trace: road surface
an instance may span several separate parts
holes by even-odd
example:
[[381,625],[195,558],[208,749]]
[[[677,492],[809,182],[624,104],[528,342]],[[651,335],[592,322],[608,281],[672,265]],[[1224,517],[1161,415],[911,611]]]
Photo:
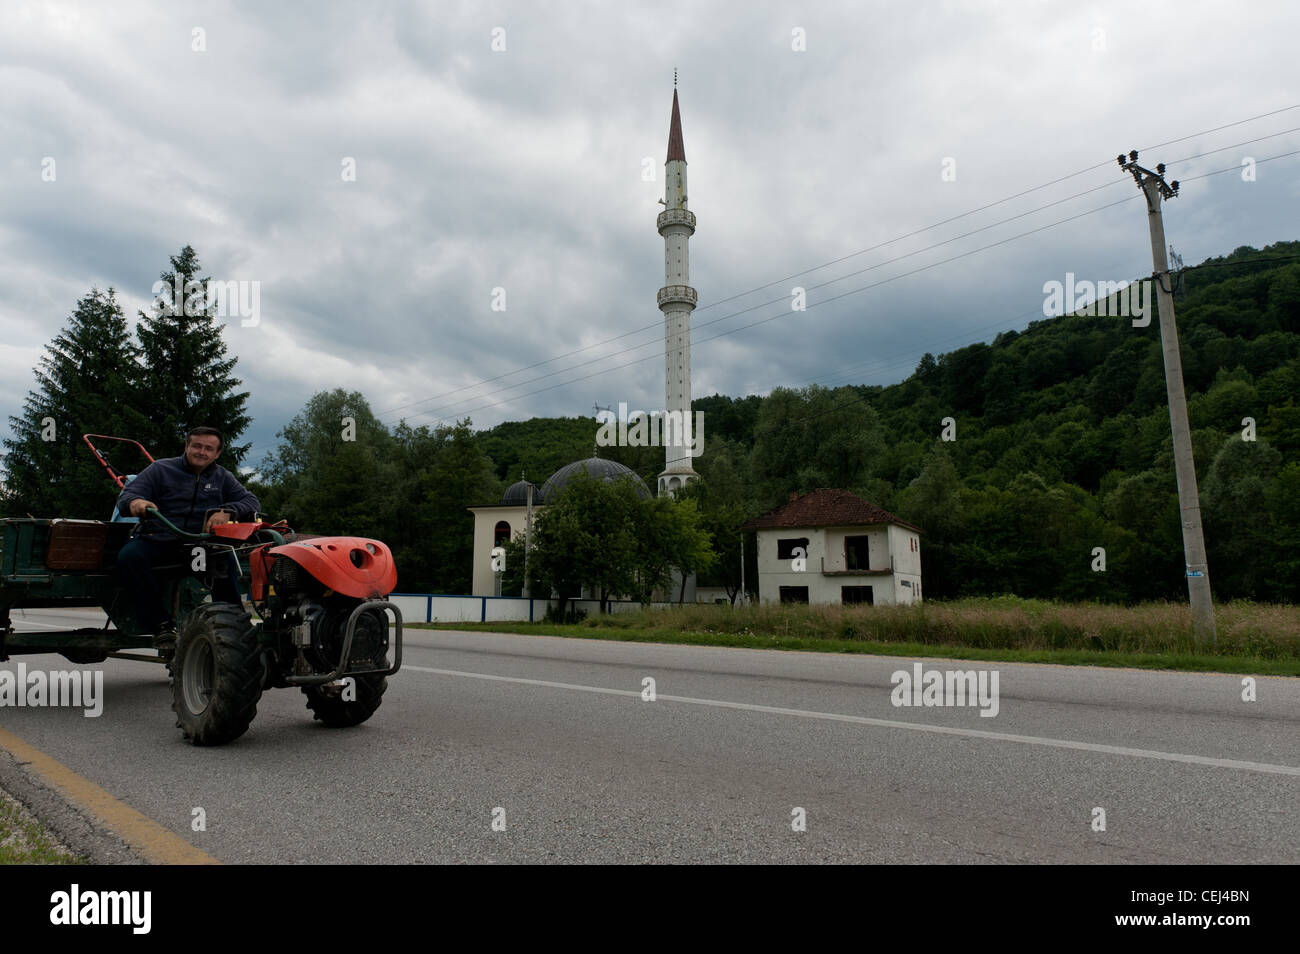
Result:
[[[313,723],[299,690],[269,690],[247,735],[224,748],[193,748],[175,730],[165,669],[159,665],[111,660],[98,667],[74,667],[58,656],[18,656],[0,668],[102,668],[106,676],[103,714],[86,719],[79,709],[0,708],[0,725],[216,859],[229,863],[552,862],[1297,863],[1300,850],[1300,679],[1260,677],[1254,701],[1243,701],[1243,677],[922,659],[924,669],[998,672],[997,716],[981,716],[979,706],[895,707],[892,673],[913,670],[914,659],[604,642],[516,635],[407,630],[404,663],[373,720],[352,730],[330,730]],[[88,625],[94,611],[16,611],[16,628]],[[200,808],[207,830],[192,830]]]

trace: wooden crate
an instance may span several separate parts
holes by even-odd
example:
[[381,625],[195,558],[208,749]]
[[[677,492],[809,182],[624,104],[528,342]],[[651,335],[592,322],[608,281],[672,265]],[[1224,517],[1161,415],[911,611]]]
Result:
[[102,565],[109,524],[99,521],[56,519],[50,522],[48,542],[45,558],[45,566],[51,570],[97,570]]

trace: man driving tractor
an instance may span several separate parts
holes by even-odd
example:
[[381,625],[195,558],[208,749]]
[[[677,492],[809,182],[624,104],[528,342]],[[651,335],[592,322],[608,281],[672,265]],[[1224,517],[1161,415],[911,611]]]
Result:
[[[236,520],[251,520],[260,508],[259,500],[228,471],[217,463],[223,443],[221,432],[211,427],[196,427],[188,433],[183,456],[154,461],[123,489],[116,504],[119,514],[141,518],[135,536],[122,547],[117,557],[118,573],[125,578],[136,604],[137,619],[146,632],[154,633],[154,645],[165,658],[176,650],[176,624],[164,602],[153,570],[160,565],[182,564],[188,573],[192,564],[189,547],[145,511],[155,509],[183,531],[206,534],[213,526]],[[215,557],[208,568],[213,578],[212,595],[213,601],[240,604],[238,562],[233,553]]]

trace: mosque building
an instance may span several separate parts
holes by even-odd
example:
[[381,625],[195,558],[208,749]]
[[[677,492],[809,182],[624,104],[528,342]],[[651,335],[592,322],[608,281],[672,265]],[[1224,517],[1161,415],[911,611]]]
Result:
[[[688,208],[686,161],[675,80],[665,170],[664,210],[657,215],[657,228],[665,243],[665,284],[657,292],[657,302],[665,321],[665,417],[691,421],[690,339],[691,316],[699,297],[689,282],[689,240],[696,228],[696,216]],[[548,501],[554,500],[580,470],[595,478],[611,481],[629,477],[643,499],[650,499],[651,491],[637,474],[622,464],[594,456],[562,466],[539,488],[524,479],[508,487],[498,504],[467,508],[474,514],[472,596],[499,596],[499,575],[492,570],[492,549],[524,534],[531,505],[532,519]],[[698,476],[691,465],[690,435],[679,428],[664,430],[665,466],[656,483],[659,495],[670,495]],[[684,598],[695,601],[694,577],[689,577]]]
[[[828,604],[904,604],[921,602],[920,529],[845,490],[821,489],[805,495],[791,494],[789,502],[744,524],[740,530],[757,534],[759,591],[762,602],[798,602]],[[686,161],[675,81],[665,171],[665,193],[656,226],[665,243],[665,282],[656,295],[665,329],[665,417],[690,422],[692,415],[690,346],[691,316],[699,298],[690,283],[689,240],[696,228],[696,216],[688,208]],[[622,464],[593,455],[560,468],[539,488],[523,480],[509,487],[498,504],[468,508],[475,514],[473,596],[499,595],[500,577],[492,568],[492,549],[524,534],[528,519],[558,496],[580,470],[605,481],[629,477],[644,500],[652,494],[638,475]],[[697,475],[693,469],[690,431],[664,429],[665,465],[657,480],[658,495],[672,495]],[[722,587],[697,588],[693,575],[684,584],[676,573],[667,599],[726,601]]]

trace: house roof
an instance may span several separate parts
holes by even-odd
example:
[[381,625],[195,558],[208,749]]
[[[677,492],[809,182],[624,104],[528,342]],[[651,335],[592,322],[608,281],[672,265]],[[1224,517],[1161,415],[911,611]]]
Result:
[[821,488],[802,495],[793,495],[788,502],[743,524],[741,529],[746,530],[840,526],[864,526],[894,524],[921,532],[919,528],[845,490]]

